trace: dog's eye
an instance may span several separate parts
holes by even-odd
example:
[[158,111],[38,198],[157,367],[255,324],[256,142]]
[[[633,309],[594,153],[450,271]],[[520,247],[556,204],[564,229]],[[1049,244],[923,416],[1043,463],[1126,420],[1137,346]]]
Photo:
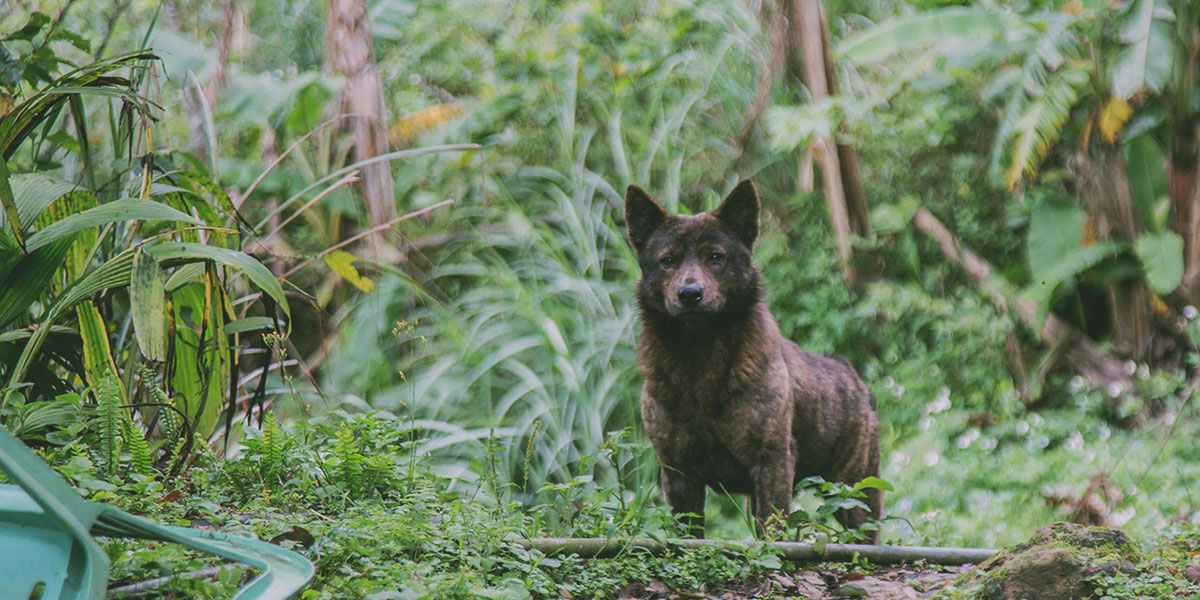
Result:
[[672,268],[675,264],[675,259],[671,256],[665,256],[660,259],[660,264],[665,268]]
[[723,261],[725,257],[724,253],[716,252],[712,252],[709,256],[709,261],[715,263]]

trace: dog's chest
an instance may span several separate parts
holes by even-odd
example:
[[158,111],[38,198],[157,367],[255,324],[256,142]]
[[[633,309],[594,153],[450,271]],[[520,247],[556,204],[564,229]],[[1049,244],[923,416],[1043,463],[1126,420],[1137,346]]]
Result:
[[765,436],[770,429],[787,429],[789,420],[782,413],[782,398],[777,386],[771,385],[772,377],[761,365],[744,365],[735,362],[705,365],[700,368],[692,368],[686,365],[673,365],[671,369],[647,370],[643,409],[644,424],[661,460],[671,466],[709,473],[717,479],[728,480],[741,473],[761,456]]

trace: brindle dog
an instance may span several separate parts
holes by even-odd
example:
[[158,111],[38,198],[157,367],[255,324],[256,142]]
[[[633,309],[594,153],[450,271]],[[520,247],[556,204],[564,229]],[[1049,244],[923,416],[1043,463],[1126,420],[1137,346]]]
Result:
[[[782,336],[765,303],[759,274],[751,262],[752,249],[759,232],[759,199],[754,185],[747,180],[740,182],[716,210],[698,215],[670,215],[640,187],[628,187],[625,210],[629,238],[637,254],[642,276],[636,287],[642,322],[639,357],[644,380],[641,404],[644,424],[663,468],[660,477],[669,503],[676,514],[689,514],[691,533],[702,538],[706,486],[725,492],[747,494],[759,533],[771,517],[788,510],[795,482],[810,476],[851,484],[879,473],[879,421],[870,392],[845,360],[809,354]],[[869,516],[860,508],[836,515],[847,527],[859,527]],[[881,491],[868,488],[866,503],[873,518],[881,515]]]

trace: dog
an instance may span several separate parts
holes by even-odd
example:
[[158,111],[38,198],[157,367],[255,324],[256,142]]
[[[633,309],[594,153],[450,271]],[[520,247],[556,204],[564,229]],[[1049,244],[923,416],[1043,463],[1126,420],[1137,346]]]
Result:
[[[692,535],[703,538],[706,488],[748,495],[748,507],[760,535],[771,519],[785,518],[794,494],[794,483],[810,476],[851,484],[879,473],[879,420],[871,394],[846,360],[810,354],[783,337],[765,303],[761,278],[750,259],[759,231],[760,200],[753,182],[742,180],[714,211],[693,215],[671,215],[643,189],[632,185],[627,189],[625,207],[627,233],[642,272],[635,291],[641,318],[639,361],[643,376],[641,410],[645,428],[661,464],[661,484],[674,514],[683,515]],[[870,512],[857,508],[835,514],[840,523],[852,529],[881,514],[881,490],[868,488],[865,502]],[[878,530],[870,538],[878,542]]]

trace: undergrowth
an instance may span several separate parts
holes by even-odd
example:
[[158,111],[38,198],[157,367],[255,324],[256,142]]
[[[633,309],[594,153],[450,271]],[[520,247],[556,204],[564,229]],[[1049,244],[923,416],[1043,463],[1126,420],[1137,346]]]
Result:
[[[316,564],[318,574],[302,598],[546,598],[555,597],[612,598],[628,584],[657,582],[672,589],[705,590],[791,565],[765,547],[739,552],[706,549],[653,557],[631,550],[613,559],[592,560],[525,549],[512,541],[520,538],[557,536],[644,537],[681,537],[683,527],[660,505],[634,489],[598,487],[591,474],[597,463],[616,461],[627,432],[614,432],[600,452],[580,462],[571,481],[546,491],[553,502],[523,507],[516,486],[496,484],[453,493],[457,481],[439,472],[437,463],[414,453],[423,436],[396,420],[342,414],[337,421],[284,427],[268,416],[233,457],[221,458],[210,451],[198,452],[195,463],[178,478],[139,474],[128,468],[109,478],[97,465],[68,447],[49,447],[42,454],[94,501],[106,502],[165,523],[214,529],[227,533],[269,540],[300,551]],[[109,538],[103,544],[114,564],[109,587],[202,569],[217,563],[211,558],[167,544]],[[156,594],[193,597],[227,597],[246,576],[237,570],[196,581],[176,577]],[[836,540],[852,540],[857,533],[843,531],[828,518],[817,523]],[[813,540],[808,520],[792,536]],[[842,508],[852,491],[830,495]],[[835,506],[818,512],[827,517]]]

